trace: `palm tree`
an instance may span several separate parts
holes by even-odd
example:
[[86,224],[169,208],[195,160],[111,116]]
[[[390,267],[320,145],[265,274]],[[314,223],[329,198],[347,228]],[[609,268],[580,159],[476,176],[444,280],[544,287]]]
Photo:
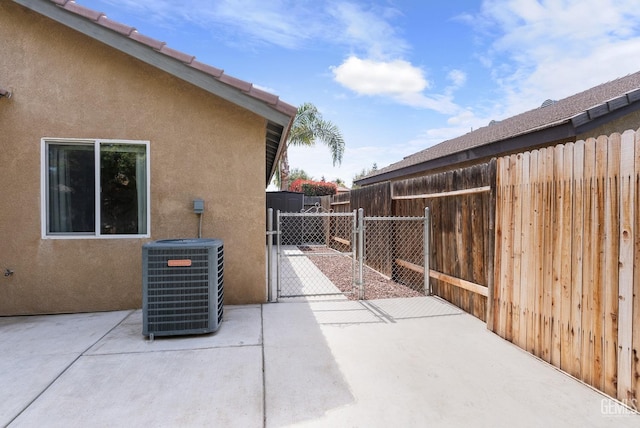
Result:
[[289,167],[287,149],[290,146],[314,146],[317,139],[328,146],[331,152],[333,163],[334,166],[341,163],[345,145],[344,140],[338,127],[329,121],[324,120],[316,107],[311,103],[304,103],[298,109],[295,117],[281,157],[279,165],[280,185],[281,190],[287,190],[289,186]]

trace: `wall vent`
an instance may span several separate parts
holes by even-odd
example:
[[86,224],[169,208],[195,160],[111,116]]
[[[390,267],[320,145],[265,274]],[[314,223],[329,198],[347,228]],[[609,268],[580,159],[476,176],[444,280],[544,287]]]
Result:
[[203,334],[217,331],[222,321],[223,309],[223,242],[217,239],[168,239],[148,243],[143,246],[143,335],[152,337],[157,336]]

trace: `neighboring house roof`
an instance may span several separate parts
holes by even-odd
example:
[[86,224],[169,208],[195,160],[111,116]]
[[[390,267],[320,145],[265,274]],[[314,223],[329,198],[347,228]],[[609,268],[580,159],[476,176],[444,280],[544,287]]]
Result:
[[136,58],[263,117],[267,120],[266,143],[267,183],[273,175],[289,129],[297,111],[296,107],[284,102],[277,96],[254,87],[252,83],[228,75],[222,70],[197,61],[194,56],[172,49],[165,43],[139,33],[135,28],[109,19],[105,14],[79,5],[73,0],[12,0],[19,4]]
[[356,181],[360,185],[367,185],[420,173],[435,169],[521,150],[582,134],[606,123],[640,109],[640,71],[628,76],[611,81],[558,101],[546,100],[541,107],[498,122],[493,121],[488,125],[453,139],[448,140],[409,156]]

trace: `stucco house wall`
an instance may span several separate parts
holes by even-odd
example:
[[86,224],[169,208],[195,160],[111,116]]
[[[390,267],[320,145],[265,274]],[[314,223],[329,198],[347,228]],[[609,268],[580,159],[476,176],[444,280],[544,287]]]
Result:
[[[223,238],[225,247],[225,304],[261,303],[266,299],[264,234],[265,228],[265,119],[86,36],[10,2],[0,2],[0,80],[12,93],[11,99],[0,99],[0,269],[10,268],[14,273],[9,277],[0,276],[0,315],[99,311],[141,307],[141,246],[149,240],[198,237],[198,217],[193,212],[193,198],[203,198],[206,205],[202,227],[202,237]],[[126,238],[104,239],[43,239],[41,231],[42,202],[41,189],[41,141],[43,137],[120,139],[149,141],[151,218],[149,239]]]

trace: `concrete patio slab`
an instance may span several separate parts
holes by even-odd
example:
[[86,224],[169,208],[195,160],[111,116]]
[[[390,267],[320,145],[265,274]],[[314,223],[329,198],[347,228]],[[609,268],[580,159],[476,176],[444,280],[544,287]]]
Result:
[[5,426],[64,372],[80,355],[112,329],[128,315],[128,311],[117,312],[40,316],[6,317],[0,319],[0,426]]
[[281,294],[287,301],[299,301],[309,299],[312,295],[314,300],[327,299],[333,300],[338,299],[347,300],[343,294],[323,272],[319,270],[313,262],[296,246],[282,246],[281,251],[279,275],[280,279]]
[[500,426],[522,426],[639,427],[640,418],[608,398],[491,333],[481,321],[434,297],[363,302],[344,301],[318,301],[225,307],[225,319],[217,334],[157,338],[152,342],[142,337],[141,311],[35,317],[0,317],[0,425],[9,427],[166,426],[284,427],[289,426],[419,427]]
[[85,355],[150,352],[160,351],[201,349],[262,344],[261,305],[249,305],[245,306],[224,306],[223,321],[218,331],[212,334],[185,336],[158,336],[153,340],[146,339],[142,334],[142,311],[138,310],[133,312],[121,323],[102,339],[87,351]]
[[[371,323],[356,322],[320,323],[317,311],[320,305],[303,303],[264,306],[264,326],[266,423],[268,427],[295,426],[415,427],[428,426],[447,427],[478,426],[482,427],[511,426],[528,427],[555,426],[606,427],[634,426],[640,423],[640,418],[619,408],[620,417],[614,412],[603,410],[603,406],[610,405],[614,402],[486,330],[484,323],[438,299],[422,298],[367,302],[363,306],[375,306],[386,313],[385,322]],[[341,302],[335,302],[337,311]]]
[[244,347],[87,356],[81,358],[12,423],[11,427],[97,427],[102,426],[149,427],[228,426],[260,427],[263,423],[262,352],[260,345]]

